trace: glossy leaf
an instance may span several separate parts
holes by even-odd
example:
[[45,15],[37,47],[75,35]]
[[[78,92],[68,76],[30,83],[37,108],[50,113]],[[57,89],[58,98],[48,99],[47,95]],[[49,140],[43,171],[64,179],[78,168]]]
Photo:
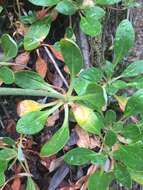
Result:
[[70,165],[82,165],[87,163],[91,161],[92,157],[93,157],[97,154],[93,151],[85,148],[75,148],[73,149],[64,155],[64,161]]
[[41,150],[41,156],[50,156],[55,154],[64,147],[64,146],[67,142],[69,138],[69,131],[68,116],[68,108],[65,108],[65,116],[63,124],[61,128],[53,135],[49,141],[44,144]]
[[120,148],[116,151],[114,153],[114,158],[122,162],[128,167],[133,170],[138,171],[143,171],[143,166],[142,162],[143,158],[143,146],[142,144],[138,142],[138,143],[126,145],[120,145]]
[[4,52],[4,56],[3,61],[7,61],[15,57],[16,57],[18,50],[17,44],[16,43],[12,37],[8,34],[3,34],[1,38],[1,45]]
[[99,21],[93,18],[83,17],[81,17],[80,23],[80,27],[81,29],[84,33],[93,37],[93,36],[97,36],[97,35],[101,34],[101,28],[102,30],[101,23]]
[[116,32],[114,48],[115,52],[115,64],[116,64],[128,53],[129,49],[133,47],[134,42],[135,38],[134,30],[132,26],[131,22],[130,22],[126,19],[122,21],[119,25]]
[[126,167],[119,164],[116,164],[114,171],[115,176],[116,180],[124,186],[128,188],[131,188],[132,184],[132,182],[130,174]]
[[141,90],[143,89],[139,90],[132,95],[128,100],[127,105],[126,103],[125,114],[127,116],[134,115],[135,113],[135,115],[139,113],[143,113],[143,108],[142,110],[143,106],[143,90]]
[[106,61],[102,68],[108,78],[112,78],[111,77],[114,71],[114,67],[113,63],[109,62],[111,61]]
[[63,0],[61,1],[57,4],[56,9],[59,13],[61,13],[65,15],[72,15],[76,12],[77,8],[76,4],[75,3],[75,2],[68,0]]
[[65,61],[65,63],[68,67],[71,75],[72,77],[72,78],[77,74],[79,73],[83,65],[83,58],[81,52],[79,48],[72,40],[66,39],[62,39],[60,42],[61,47],[61,51]]
[[106,190],[109,189],[109,186],[113,178],[113,177],[112,173],[105,173],[98,171],[96,172],[89,177],[88,182],[88,190],[100,190],[98,189],[102,190]]
[[27,0],[30,2],[35,5],[40,6],[46,6],[44,7],[48,6],[52,6],[57,4],[60,0]]
[[100,5],[110,5],[115,4],[120,2],[122,0],[96,0],[96,3]]
[[0,160],[9,161],[17,156],[17,153],[14,149],[10,148],[2,148],[4,149],[0,150]]
[[36,112],[31,112],[25,115],[20,119],[18,121],[16,127],[16,131],[21,134],[24,134],[31,135],[35,134],[39,132],[43,129],[46,122],[47,121],[48,113],[47,111],[34,111]]
[[140,74],[143,74],[143,60],[138,60],[140,61],[136,61],[132,63],[126,68],[122,74],[123,77],[132,77],[136,76]]
[[92,109],[96,109],[97,111],[101,111],[104,107],[105,105],[106,107],[106,93],[101,86],[94,83],[89,83],[87,86],[87,87],[84,94],[81,94],[85,97],[83,98],[84,104],[85,104]]
[[44,89],[46,84],[46,83],[42,77],[38,74],[36,72],[30,71],[18,71],[20,72],[16,72],[15,75],[15,81],[16,85],[17,85],[22,88],[31,89]]
[[102,18],[105,14],[104,8],[103,10],[101,7],[95,6],[88,6],[84,8],[83,11],[85,16],[89,18],[95,18],[97,20]]
[[9,68],[5,66],[1,66],[3,67],[0,67],[0,80],[1,80],[6,84],[11,84],[15,81],[15,77],[13,71]]
[[30,27],[28,31],[24,37],[24,46],[25,50],[30,51],[34,49],[35,49],[40,46],[42,41],[45,39],[48,34],[50,29],[51,21],[50,17],[44,17],[44,18],[33,23]]
[[89,68],[88,69],[81,72],[80,74],[80,78],[82,78],[89,81],[94,83],[95,82],[96,83],[100,81],[102,79],[103,75],[101,70],[97,68],[93,67]]
[[77,121],[78,125],[86,131],[91,133],[99,135],[101,130],[101,128],[103,128],[104,127],[102,119],[91,109],[83,105],[77,104],[75,104],[72,108],[73,113],[76,121]]
[[34,182],[31,177],[28,177],[27,179],[27,183],[26,190],[36,190],[36,186]]
[[113,146],[116,142],[117,141],[117,137],[115,133],[111,130],[110,130],[106,133],[105,140],[105,144],[109,146]]

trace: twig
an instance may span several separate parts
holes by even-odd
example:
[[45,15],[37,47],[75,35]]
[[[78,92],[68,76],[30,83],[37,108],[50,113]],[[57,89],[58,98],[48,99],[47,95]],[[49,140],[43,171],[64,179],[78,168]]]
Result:
[[87,38],[87,37],[79,28],[79,36],[80,40],[81,50],[83,54],[84,64],[85,64],[85,68],[89,68],[90,64],[89,53],[89,46]]
[[55,68],[62,80],[68,89],[68,84],[65,78],[61,72],[53,56],[47,47],[44,47],[45,50],[52,62]]

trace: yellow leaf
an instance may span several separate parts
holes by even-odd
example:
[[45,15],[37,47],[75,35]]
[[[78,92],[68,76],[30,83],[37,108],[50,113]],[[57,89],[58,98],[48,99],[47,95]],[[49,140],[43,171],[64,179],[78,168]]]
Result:
[[124,112],[128,99],[127,97],[120,96],[114,95],[114,96],[117,101],[122,112]]
[[31,100],[23,100],[25,101],[21,101],[18,105],[17,108],[17,112],[20,117],[21,117],[26,114],[33,111],[37,111],[43,108],[44,106],[44,104],[41,104],[35,101]]

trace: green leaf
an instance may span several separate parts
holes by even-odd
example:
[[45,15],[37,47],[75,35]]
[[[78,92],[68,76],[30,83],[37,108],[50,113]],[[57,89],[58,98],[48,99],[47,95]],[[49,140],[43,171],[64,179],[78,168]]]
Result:
[[64,161],[70,165],[83,165],[91,161],[92,158],[96,156],[96,153],[94,151],[84,148],[75,148],[73,149],[64,155]]
[[108,94],[113,95],[115,94],[120,90],[128,87],[128,83],[125,82],[121,80],[117,80],[115,81],[110,84],[106,86],[106,91],[107,89]]
[[0,80],[1,80],[6,84],[11,84],[15,81],[15,77],[13,71],[9,68],[5,66],[1,66],[3,67],[0,67]]
[[132,182],[130,174],[126,167],[119,164],[116,164],[115,166],[114,173],[116,180],[124,186],[128,188],[131,188],[132,184]]
[[86,89],[90,83],[88,80],[81,78],[74,78],[74,85],[73,83],[74,89],[78,95],[82,95],[85,94],[86,90]]
[[116,120],[116,112],[112,110],[108,110],[105,115],[105,121],[106,125],[112,125]]
[[4,172],[0,172],[0,187],[2,187],[4,185],[6,177],[5,176]]
[[4,56],[3,61],[7,61],[15,57],[16,57],[18,50],[17,44],[16,43],[12,37],[8,34],[3,34],[1,38],[1,45],[4,52]]
[[31,177],[28,177],[27,179],[27,183],[26,190],[36,190],[36,186],[34,182]]
[[17,153],[14,149],[10,148],[2,148],[4,149],[0,150],[0,160],[7,161],[9,161],[17,156]]
[[143,166],[142,162],[143,158],[143,144],[142,144],[138,142],[138,143],[126,145],[120,145],[120,147],[115,153],[114,151],[114,155],[113,155],[115,159],[120,161],[124,163],[125,165],[131,169],[135,170],[136,171],[143,171]]
[[142,139],[143,135],[142,131],[140,129],[137,125],[133,124],[128,124],[130,125],[125,126],[122,130],[121,132],[123,136],[127,139],[131,139],[129,140],[136,142],[134,141],[138,141]]
[[68,67],[72,78],[74,78],[76,74],[78,74],[80,71],[83,65],[83,59],[80,49],[72,40],[66,39],[62,39],[60,42],[61,47],[61,51],[65,61],[65,65],[66,63]]
[[141,185],[143,185],[143,172],[138,172],[134,170],[129,170],[132,180],[133,180],[137,183]]
[[143,60],[139,60],[137,61],[136,61],[132,63],[126,68],[122,74],[123,77],[133,77],[139,75],[139,74],[143,74]]
[[50,109],[45,111],[39,111],[31,112],[25,115],[18,120],[16,127],[16,131],[19,133],[24,134],[31,135],[35,134],[39,132],[43,129],[49,115],[56,111],[61,105],[61,103],[60,103],[56,105]]
[[24,37],[24,46],[25,50],[30,51],[39,47],[48,34],[50,29],[51,21],[50,17],[48,16],[42,19],[37,21],[33,24],[30,27],[28,31]]
[[0,140],[2,139],[2,141],[6,144],[10,146],[15,146],[15,142],[12,138],[8,137],[1,137]]
[[135,37],[134,29],[133,28],[131,22],[130,22],[126,19],[122,21],[119,25],[116,32],[114,48],[115,50],[115,65],[127,54],[130,48],[132,48],[134,43]]
[[113,63],[109,62],[111,61],[106,61],[102,68],[108,78],[112,78],[110,77],[112,76],[114,71],[114,67]]
[[0,173],[4,172],[7,168],[7,164],[8,165],[7,161],[4,160],[0,160]]
[[82,15],[80,22],[80,27],[81,29],[84,33],[93,37],[93,36],[97,36],[97,35],[101,34],[102,29],[101,24],[99,21],[94,18],[83,17]]
[[143,113],[143,108],[142,110],[143,106],[143,89],[142,89],[140,90],[139,90],[132,95],[128,100],[127,105],[126,103],[125,114],[126,116],[135,115],[133,114],[137,115],[139,113]]
[[16,127],[16,131],[21,134],[24,134],[31,135],[35,134],[39,132],[43,129],[46,122],[47,121],[48,113],[47,111],[37,111],[35,112],[31,112],[25,115],[21,118],[18,121]]
[[73,1],[67,0],[63,0],[61,1],[57,4],[56,9],[59,13],[61,13],[65,15],[72,15],[77,11],[77,7]]
[[103,10],[101,7],[95,6],[88,6],[83,9],[83,12],[86,18],[87,17],[90,18],[88,19],[93,18],[97,20],[102,18],[105,14],[104,8]]
[[96,134],[99,135],[101,130],[104,126],[103,122],[100,116],[91,109],[83,105],[77,104],[75,104],[72,109],[75,119],[80,127],[84,129],[86,131],[90,133]]
[[110,130],[106,133],[105,140],[105,144],[111,147],[112,146],[116,143],[117,139],[117,137],[115,133],[111,130]]
[[103,75],[101,70],[97,68],[93,67],[89,68],[88,69],[81,72],[80,74],[80,78],[82,78],[89,81],[94,83],[95,82],[96,83],[100,81],[102,79]]
[[3,8],[4,7],[0,6],[0,14],[2,12]]
[[65,108],[65,116],[63,124],[61,128],[53,135],[49,141],[44,144],[41,150],[41,156],[50,156],[55,154],[64,147],[64,146],[67,142],[69,138],[69,131],[68,116],[68,108]]
[[88,182],[88,190],[105,190],[109,189],[109,186],[112,180],[113,180],[113,176],[112,173],[105,173],[98,171],[96,172],[89,177]]
[[59,0],[27,0],[30,2],[35,5],[40,6],[45,6],[46,7],[47,6],[51,6],[55,5],[59,2],[61,1]]
[[[84,101],[84,105],[85,104],[92,109],[95,109],[100,112],[104,107],[106,104],[106,100],[105,93],[102,87],[101,86],[94,83],[89,83],[87,86],[87,87],[84,94],[81,94],[85,97],[82,100]],[[94,101],[97,100],[99,101]]]
[[96,0],[96,3],[100,5],[112,5],[120,2],[122,0]]
[[31,71],[18,71],[20,72],[16,72],[15,75],[15,81],[16,85],[17,85],[22,88],[31,89],[36,89],[34,90],[38,89],[36,90],[41,89],[45,89],[45,86],[48,85],[40,75],[35,72]]

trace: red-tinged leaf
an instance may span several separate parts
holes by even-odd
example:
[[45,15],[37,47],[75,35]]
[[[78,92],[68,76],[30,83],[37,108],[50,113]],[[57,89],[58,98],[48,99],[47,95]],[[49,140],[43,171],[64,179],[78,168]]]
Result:
[[25,52],[20,54],[16,57],[15,61],[15,65],[12,66],[13,70],[16,71],[20,71],[24,69],[27,65],[30,58],[30,56],[29,52]]
[[20,178],[15,178],[11,186],[11,189],[14,190],[21,190],[21,182]]
[[52,45],[48,45],[48,46],[56,58],[64,62],[64,59],[61,53],[55,49]]
[[48,68],[47,69],[47,64],[45,60],[39,56],[38,57],[36,63],[36,70],[41,77],[44,78],[45,78]]

